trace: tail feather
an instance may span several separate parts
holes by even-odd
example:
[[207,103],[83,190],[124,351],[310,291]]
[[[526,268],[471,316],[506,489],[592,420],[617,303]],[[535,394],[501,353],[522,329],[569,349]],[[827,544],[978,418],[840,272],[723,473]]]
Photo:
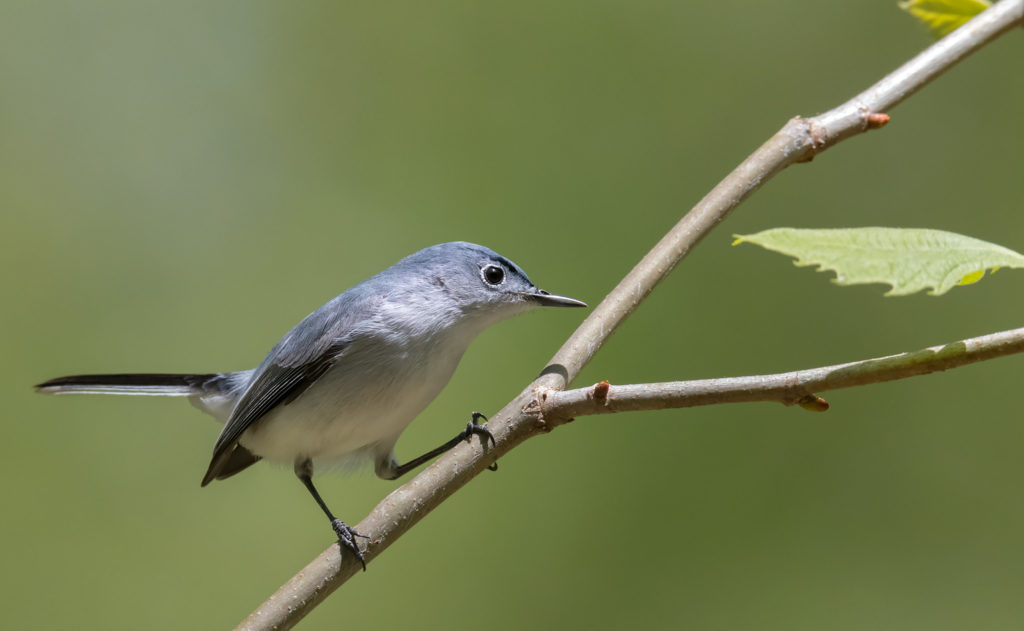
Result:
[[220,392],[228,386],[228,374],[217,373],[199,374],[171,374],[153,373],[151,374],[120,374],[74,375],[52,379],[34,386],[37,392],[52,394],[109,394],[132,395],[178,396],[189,396]]

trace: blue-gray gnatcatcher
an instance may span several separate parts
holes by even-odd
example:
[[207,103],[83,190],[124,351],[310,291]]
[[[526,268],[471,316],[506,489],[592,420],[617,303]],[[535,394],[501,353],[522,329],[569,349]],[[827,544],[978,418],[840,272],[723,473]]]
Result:
[[366,564],[354,537],[362,536],[331,513],[312,483],[313,465],[355,458],[372,460],[379,478],[395,479],[475,434],[494,440],[489,431],[476,424],[481,416],[476,412],[464,431],[446,443],[406,463],[399,465],[392,451],[402,431],[442,391],[471,341],[488,326],[537,306],[585,307],[584,302],[539,290],[516,264],[483,246],[454,241],[421,250],[330,300],[285,334],[255,370],[202,374],[132,374],[80,375],[57,378],[35,386],[39,392],[185,396],[195,406],[224,423],[202,484],[230,477],[262,459],[278,463],[289,463],[330,521],[340,543]]

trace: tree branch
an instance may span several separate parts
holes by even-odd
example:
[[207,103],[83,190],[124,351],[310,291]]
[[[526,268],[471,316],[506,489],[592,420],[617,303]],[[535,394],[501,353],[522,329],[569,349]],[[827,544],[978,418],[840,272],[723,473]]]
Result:
[[543,386],[561,389],[566,387],[617,328],[689,251],[736,207],[771,178],[791,164],[807,161],[842,140],[884,125],[888,118],[878,115],[903,101],[961,60],[1016,25],[1024,25],[1024,0],[1003,0],[927,49],[869,88],[836,108],[812,118],[795,117],[729,174],[671,229],[604,300],[558,351],[551,363],[565,368],[561,383],[555,375],[544,378]]
[[[773,176],[791,164],[806,161],[844,139],[882,125],[888,118],[878,114],[896,105],[964,58],[1013,26],[1024,22],[1024,0],[1002,0],[856,97],[834,109],[813,118],[794,118],[743,162],[681,219],[588,317],[559,350],[539,378],[490,419],[488,426],[497,441],[490,449],[475,442],[462,444],[438,459],[412,480],[390,494],[355,528],[371,536],[365,555],[370,562],[434,508],[501,456],[530,437],[550,430],[560,422],[523,411],[537,398],[535,392],[565,389],[617,328],[689,251],[737,206]],[[340,556],[338,545],[333,545],[297,574],[240,624],[239,629],[289,629],[361,567],[348,555]]]
[[644,384],[612,386],[604,382],[588,387],[565,391],[551,390],[541,392],[539,401],[526,411],[539,414],[549,421],[555,417],[563,422],[579,416],[620,412],[692,407],[725,403],[773,401],[791,405],[814,400],[817,392],[860,386],[928,374],[1009,355],[1024,352],[1024,327],[895,355],[778,374]]

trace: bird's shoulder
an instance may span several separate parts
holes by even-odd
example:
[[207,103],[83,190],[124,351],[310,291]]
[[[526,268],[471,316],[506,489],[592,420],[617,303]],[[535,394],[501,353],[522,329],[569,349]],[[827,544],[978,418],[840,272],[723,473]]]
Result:
[[273,348],[264,360],[263,367],[274,365],[279,367],[290,368],[322,361],[326,355],[336,355],[349,345],[375,328],[381,310],[386,301],[386,295],[369,287],[359,285],[329,301],[308,315],[287,333]]

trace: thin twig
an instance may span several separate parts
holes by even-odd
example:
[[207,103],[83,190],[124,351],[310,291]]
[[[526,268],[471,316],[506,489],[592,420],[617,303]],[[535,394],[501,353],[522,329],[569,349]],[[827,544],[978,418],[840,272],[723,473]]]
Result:
[[[368,563],[439,504],[501,456],[530,437],[549,430],[558,423],[522,411],[534,401],[537,390],[565,389],[618,327],[688,252],[739,204],[773,176],[793,163],[805,161],[842,140],[881,125],[879,115],[908,97],[969,54],[977,50],[1014,25],[1024,22],[1024,0],[1002,0],[856,97],[838,107],[814,118],[794,118],[723,180],[685,216],[611,292],[560,349],[538,379],[493,417],[488,425],[496,440],[496,447],[481,447],[477,442],[460,445],[437,460],[415,478],[390,494],[356,527],[371,537],[365,556]],[[289,629],[361,567],[348,554],[340,558],[338,546],[334,544],[290,580],[239,625],[239,629]]]
[[1003,0],[930,47],[866,90],[836,108],[812,118],[795,117],[738,166],[681,219],[614,289],[556,353],[550,364],[563,368],[546,376],[543,386],[564,390],[618,327],[689,252],[701,240],[737,206],[771,178],[790,165],[811,160],[816,155],[843,140],[885,125],[877,116],[897,105],[964,58],[1017,24],[1024,24],[1024,0]]
[[542,392],[537,404],[528,410],[550,419],[556,418],[566,420],[580,416],[620,412],[692,407],[725,403],[772,401],[790,405],[816,400],[814,394],[825,391],[860,386],[928,374],[1009,355],[1024,352],[1024,328],[1018,328],[905,353],[835,365],[775,374],[633,385],[608,385],[606,381],[589,387],[563,391],[553,390]]

